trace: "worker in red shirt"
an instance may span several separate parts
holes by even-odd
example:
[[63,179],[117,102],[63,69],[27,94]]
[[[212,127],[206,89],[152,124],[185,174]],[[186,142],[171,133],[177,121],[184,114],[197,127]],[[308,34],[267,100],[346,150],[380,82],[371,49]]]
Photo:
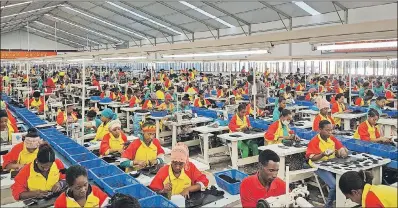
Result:
[[[314,137],[309,143],[307,147],[306,155],[305,155],[308,160],[311,167],[314,167],[314,162],[321,161],[326,161],[337,157],[335,156],[345,158],[348,154],[348,150],[344,147],[340,141],[335,138],[332,134],[333,129],[331,123],[326,120],[322,120],[319,125],[319,134]],[[317,169],[316,174],[329,186],[329,192],[327,201],[325,207],[329,208],[333,206],[333,203],[336,199],[336,180],[334,175],[330,172],[322,169]]]
[[121,122],[118,120],[112,120],[109,124],[109,133],[106,134],[101,141],[101,143],[99,151],[100,155],[107,155],[116,152],[123,153],[124,149],[124,145],[127,141],[127,137],[121,130]]
[[[354,134],[354,138],[366,141],[372,142],[385,143],[389,143],[391,142],[391,138],[389,138],[381,137],[380,131],[378,125],[377,127],[377,122],[379,118],[379,113],[374,109],[370,109],[367,116],[367,120],[361,123],[358,127]],[[392,136],[390,135],[385,135],[388,136]]]
[[339,186],[343,194],[353,202],[358,203],[362,208],[375,207],[398,207],[398,201],[397,197],[398,195],[397,188],[392,186],[382,185],[372,185],[373,176],[370,172],[360,171],[358,172],[354,171],[350,171],[344,173],[341,177],[339,182]]
[[97,90],[101,90],[99,81],[97,79],[94,75],[92,81],[92,86],[96,86],[97,88]]
[[290,130],[289,125],[292,119],[292,115],[291,111],[287,109],[283,109],[281,113],[280,118],[270,125],[268,129],[265,133],[264,136],[266,145],[267,144],[280,144],[284,139],[291,140],[298,140],[299,138],[295,135],[293,131]]
[[63,164],[60,160],[55,158],[55,152],[48,143],[45,143],[40,145],[37,155],[37,158],[32,162],[23,167],[19,172],[14,179],[15,183],[11,186],[12,194],[15,200],[21,200],[33,198],[42,198],[52,193],[58,193],[63,190],[66,186],[65,180],[65,175],[61,173],[64,168]]
[[74,107],[72,102],[71,104],[70,102],[66,104],[66,110],[60,110],[58,113],[56,121],[58,125],[63,126],[64,126],[67,124],[73,123],[77,122],[78,118],[77,119],[77,115],[74,111]]
[[1,110],[5,110],[7,114],[8,120],[9,123],[13,126],[17,127],[17,121],[16,119],[8,108],[7,104],[3,101],[0,101],[0,108]]
[[134,140],[122,154],[122,157],[120,165],[121,167],[126,168],[126,172],[132,171],[132,168],[141,169],[145,167],[164,163],[164,155],[165,153],[158,139],[155,138],[156,132],[156,128],[155,123],[147,121],[142,126],[142,132],[144,133],[139,135],[140,139]]
[[28,128],[28,133],[24,136],[23,141],[23,142],[16,144],[8,153],[3,156],[3,161],[2,168],[10,170],[10,169],[19,170],[27,164],[31,163],[32,162],[36,159],[38,151],[38,148],[42,141],[39,136],[36,129],[32,128],[30,128],[29,130]]
[[319,129],[319,125],[320,121],[324,120],[328,120],[332,125],[334,129],[334,127],[335,123],[333,118],[330,116],[328,112],[330,108],[330,104],[327,100],[323,99],[317,102],[317,106],[320,112],[314,119],[313,124],[313,131],[318,131]]
[[258,160],[258,166],[259,168],[257,173],[246,178],[241,182],[240,189],[240,195],[242,207],[256,207],[258,200],[283,195],[286,193],[286,186],[285,182],[281,179],[277,177],[279,169],[279,164],[280,158],[276,153],[271,150],[265,150],[260,153]]
[[83,207],[87,208],[102,207],[108,202],[109,198],[101,189],[94,185],[89,184],[87,173],[86,169],[81,166],[75,165],[69,167],[66,171],[66,181],[69,188],[59,196],[56,200],[54,204],[54,208],[70,208]]
[[194,107],[200,107],[198,108],[202,107],[207,108],[211,106],[211,104],[208,100],[204,98],[204,92],[205,91],[201,90],[199,92],[199,97],[194,100]]
[[[333,114],[345,113],[352,112],[351,110],[347,110],[347,109],[344,103],[344,97],[343,93],[340,93],[335,96],[335,98],[336,102],[332,104],[331,112],[333,116]],[[335,123],[340,129],[341,125],[341,119],[339,118],[334,118]]]
[[16,125],[12,124],[9,120],[7,113],[5,110],[0,110],[0,133],[1,131],[0,137],[0,141],[6,143],[11,143],[12,139],[12,134],[18,132],[18,129]]
[[28,107],[28,101],[29,103],[29,109],[34,109],[41,113],[44,112],[45,106],[45,100],[43,96],[41,96],[39,91],[35,91],[33,94],[33,99],[32,97],[29,101],[28,98],[24,101],[25,106]]
[[149,188],[156,192],[160,194],[166,194],[170,197],[174,195],[181,195],[188,199],[191,192],[204,191],[208,185],[209,181],[206,176],[206,175],[199,171],[195,165],[189,161],[189,151],[187,146],[183,143],[177,143],[173,148],[171,152],[171,164],[163,166],[158,172],[154,178],[149,186]]
[[52,93],[53,90],[56,89],[56,84],[58,80],[58,73],[54,72],[52,77],[49,77],[46,81],[46,92],[48,93]]
[[355,102],[355,106],[368,106],[370,105],[370,101],[373,99],[374,95],[375,94],[371,91],[373,90],[367,90],[363,98],[359,97],[357,98]]
[[134,107],[136,105],[140,105],[141,101],[142,94],[141,91],[137,90],[136,89],[134,95],[129,101],[129,107]]

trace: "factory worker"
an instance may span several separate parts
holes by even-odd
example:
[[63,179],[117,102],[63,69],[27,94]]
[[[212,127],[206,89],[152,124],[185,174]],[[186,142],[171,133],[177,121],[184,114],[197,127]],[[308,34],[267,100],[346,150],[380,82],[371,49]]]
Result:
[[362,86],[359,90],[359,97],[363,98],[365,96],[365,92],[370,89],[369,86],[370,86],[369,82],[365,81],[367,82],[364,82]]
[[282,142],[282,140],[286,139],[290,139],[295,140],[299,138],[295,136],[294,132],[290,130],[289,125],[292,119],[292,114],[290,110],[284,109],[283,109],[280,116],[279,120],[276,121],[270,125],[268,129],[264,135],[265,141],[269,144],[277,144]]
[[286,194],[286,185],[284,181],[277,176],[279,168],[279,164],[280,158],[276,153],[271,150],[264,150],[259,154],[258,161],[258,170],[256,174],[249,176],[242,180],[240,187],[240,196],[242,207],[256,207],[257,203],[260,199],[265,199],[271,197],[275,197]]
[[126,194],[119,193],[115,193],[109,200],[109,206],[108,204],[107,208],[141,208],[141,206],[138,200],[138,199]]
[[365,97],[361,97],[359,96],[355,101],[355,106],[368,106],[370,105],[370,101],[373,99],[374,95],[374,94],[371,90],[367,90],[364,96]]
[[[249,103],[246,106],[246,115],[254,115],[253,102],[254,104],[254,98],[252,95],[252,98],[251,98]],[[255,107],[256,111],[256,115],[262,117],[260,116],[264,116],[266,113],[266,111],[264,111],[258,108],[258,101],[259,103],[258,98],[256,101],[257,105]]]
[[1,143],[7,143],[11,142],[12,138],[12,134],[18,132],[18,130],[17,126],[10,122],[9,118],[7,114],[6,110],[0,110],[0,134],[1,132],[0,138]]
[[223,89],[223,86],[219,86],[217,90],[217,98],[221,98],[225,97]]
[[108,85],[104,85],[102,88],[102,93],[101,91],[100,98],[110,97],[109,96],[111,95],[111,91],[109,86]]
[[319,110],[319,114],[314,118],[312,130],[314,131],[318,131],[319,129],[319,125],[320,121],[324,120],[328,120],[332,125],[333,127],[331,128],[334,128],[335,123],[333,118],[330,116],[328,112],[330,108],[330,104],[326,99],[322,99],[317,102],[317,106]]
[[381,95],[382,93],[383,95],[384,87],[381,82],[382,81],[376,81],[375,88],[374,86],[373,90],[376,95]]
[[129,107],[133,107],[137,105],[140,105],[141,101],[141,99],[142,95],[140,90],[135,90],[135,94],[134,92],[135,95],[130,99],[129,103]]
[[397,197],[398,195],[397,188],[395,187],[383,185],[372,185],[372,181],[373,177],[370,172],[360,171],[359,172],[353,171],[349,171],[344,173],[341,177],[339,181],[339,185],[340,189],[345,196],[345,197],[358,204],[363,208],[376,207],[398,207],[398,201]]
[[211,104],[208,100],[204,98],[204,92],[205,91],[201,90],[199,92],[199,97],[194,100],[194,107],[200,107],[198,108],[202,107],[207,108],[211,106]]
[[315,99],[316,97],[316,89],[314,88],[313,88],[309,89],[309,90],[306,96],[305,95],[305,100],[307,101],[311,101]]
[[157,109],[160,110],[166,110],[170,112],[173,112],[174,108],[174,104],[170,101],[172,101],[172,96],[170,94],[166,94],[165,99],[163,103],[157,106]]
[[169,88],[169,93],[172,97],[174,102],[175,101],[177,100],[177,88],[172,86],[172,87]]
[[10,170],[11,169],[19,170],[20,169],[25,165],[34,161],[36,158],[38,152],[38,148],[42,141],[39,136],[36,129],[32,128],[30,128],[27,133],[24,137],[22,142],[15,145],[8,153],[3,156],[3,161],[2,168]]
[[86,115],[84,125],[85,127],[84,132],[85,136],[86,134],[90,134],[95,133],[98,127],[101,123],[101,119],[100,121],[99,118],[98,120],[96,111],[92,110],[89,110]]
[[122,96],[120,101],[122,104],[129,103],[130,103],[130,101],[133,97],[133,90],[130,88],[128,88],[125,95]]
[[149,188],[156,192],[160,194],[167,194],[169,198],[174,195],[181,195],[185,197],[185,198],[189,198],[189,193],[199,191],[204,191],[208,185],[209,181],[206,176],[206,175],[199,171],[195,165],[189,161],[189,151],[187,146],[183,143],[177,143],[173,148],[171,152],[171,164],[163,166],[158,172],[154,178],[149,186]]
[[[238,107],[237,112],[232,118],[228,126],[230,131],[233,132],[241,132],[247,130],[251,128],[250,122],[248,118],[249,117],[245,115],[246,113],[245,104],[240,104]],[[249,151],[251,151],[253,156],[258,155],[258,147],[257,140],[253,139],[255,140],[246,140],[238,141],[238,149],[242,151],[242,158],[247,158],[249,155]]]
[[[333,116],[333,114],[345,113],[352,112],[351,110],[347,110],[347,109],[344,103],[344,97],[343,93],[340,93],[335,96],[335,98],[336,102],[332,104],[331,112]],[[341,119],[339,118],[334,118],[335,123],[340,129],[341,125]]]
[[56,89],[56,84],[58,81],[58,75],[55,71],[52,76],[53,77],[49,77],[46,81],[46,92],[48,93],[52,93],[52,91]]
[[155,88],[156,92],[155,95],[156,93],[156,98],[159,100],[164,100],[165,98],[165,93],[163,91],[161,86],[160,85],[156,85]]
[[396,94],[395,94],[391,91],[393,90],[387,89],[385,91],[385,97],[388,99],[395,99],[397,97]]
[[164,84],[165,90],[166,92],[172,85],[171,80],[167,77],[166,77],[162,80],[164,80]]
[[156,100],[156,96],[153,92],[151,96],[151,97],[147,99],[143,100],[142,107],[142,109],[146,110],[150,109],[149,110],[156,108],[158,105],[158,101]]
[[101,124],[97,129],[96,135],[94,139],[94,141],[101,141],[105,135],[109,133],[109,122],[116,119],[117,117],[117,116],[111,109],[107,108],[101,112],[101,119],[102,123]]
[[92,86],[98,87],[97,88],[97,90],[101,90],[100,84],[96,77],[94,76],[93,75],[92,82]]
[[116,87],[112,89],[110,94],[110,98],[114,101],[119,101],[121,100],[123,96],[118,87]]
[[339,81],[337,85],[335,87],[335,92],[336,94],[343,93],[344,93],[344,82],[343,81]]
[[120,162],[121,167],[126,168],[126,172],[130,172],[133,168],[136,169],[141,169],[146,167],[164,163],[164,155],[165,153],[158,139],[156,137],[155,139],[156,131],[155,123],[147,121],[142,126],[142,133],[143,134],[139,135],[140,139],[134,140],[123,153],[121,163]]
[[380,117],[382,114],[382,110],[384,109],[386,102],[386,97],[382,96],[380,96],[376,98],[376,101],[369,106],[369,110],[367,111],[370,111],[372,109],[376,110],[379,114]]
[[58,113],[56,120],[57,124],[61,126],[65,126],[67,124],[74,123],[78,121],[77,115],[74,111],[74,105],[70,102],[66,104],[66,110],[60,110]]
[[109,199],[106,193],[104,193],[101,189],[94,185],[89,184],[87,172],[85,168],[79,165],[75,165],[69,167],[66,171],[66,181],[69,188],[59,196],[56,200],[54,204],[54,208],[70,208],[83,207],[88,208],[101,207],[105,207],[108,203]]
[[56,159],[54,151],[48,143],[44,143],[40,145],[37,155],[37,158],[32,162],[23,167],[19,172],[14,179],[15,183],[11,186],[12,194],[15,200],[21,200],[33,198],[42,198],[50,194],[54,193],[58,193],[66,187],[65,179],[65,175],[60,172],[64,172],[64,166],[62,162],[58,159]]
[[275,106],[274,110],[273,111],[273,120],[274,122],[278,120],[279,120],[281,112],[286,108],[286,99],[283,97],[279,97],[278,101],[276,102],[278,102],[278,106]]
[[297,85],[295,90],[297,91],[295,92],[300,91],[304,91],[306,89],[305,82],[304,80],[300,80],[302,81]]
[[[357,129],[354,134],[354,138],[366,141],[382,143],[387,143],[391,142],[391,138],[389,139],[390,138],[381,137],[380,132],[379,126],[377,124],[378,118],[379,120],[379,115],[377,111],[373,109],[371,109],[370,111],[369,109],[367,116],[367,120],[361,123],[357,128]],[[389,136],[391,135],[387,135],[385,136]]]
[[105,135],[101,141],[101,143],[99,151],[100,155],[104,156],[115,152],[123,153],[124,149],[124,145],[127,141],[127,136],[122,132],[121,127],[121,122],[118,120],[113,120],[108,123],[109,129],[109,133]]
[[143,92],[144,95],[144,98],[145,100],[150,98],[151,96],[151,90],[150,92],[149,87],[144,87],[143,90],[144,94]]
[[177,105],[174,112],[180,112],[190,110],[192,109],[189,106],[190,100],[188,95],[185,95],[182,99],[180,103],[178,104],[180,105]]
[[236,101],[236,97],[234,95],[230,95],[227,100],[226,99],[225,105],[236,105],[237,104]]
[[33,94],[33,98],[29,99],[31,100],[26,99],[24,103],[27,108],[28,106],[28,101],[29,103],[29,107],[30,109],[34,109],[41,113],[44,112],[45,106],[45,101],[44,97],[41,96],[39,91],[35,91]]
[[0,111],[4,110],[6,112],[8,119],[8,123],[12,124],[11,125],[16,127],[17,125],[17,121],[9,109],[7,105],[4,101],[0,101]]
[[[336,157],[340,157],[345,158],[348,154],[348,150],[343,146],[341,142],[332,135],[333,128],[331,123],[326,120],[322,120],[319,125],[319,134],[314,137],[309,143],[307,149],[305,157],[308,159],[310,167],[314,167],[313,162],[320,161],[326,161],[332,159]],[[329,186],[329,193],[327,201],[325,207],[332,207],[333,203],[336,198],[336,180],[334,175],[330,172],[322,169],[317,169],[316,174]]]

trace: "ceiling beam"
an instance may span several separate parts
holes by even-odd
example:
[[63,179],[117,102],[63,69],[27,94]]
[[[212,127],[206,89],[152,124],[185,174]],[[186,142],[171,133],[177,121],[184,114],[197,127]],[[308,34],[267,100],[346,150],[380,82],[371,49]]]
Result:
[[345,11],[348,10],[348,9],[339,2],[337,1],[332,1],[332,3],[341,9]]
[[181,29],[183,31],[187,31],[189,33],[194,33],[194,31],[193,31],[181,26],[167,20],[159,16],[153,14],[144,10],[129,3],[124,1],[122,1],[120,2],[128,6],[145,14],[149,16],[149,18],[155,18],[169,24],[170,25],[177,28]]
[[136,22],[152,29],[156,30],[160,32],[168,35],[169,36],[173,36],[174,34],[168,32],[160,29],[149,24],[145,23],[145,22],[132,17],[126,15],[113,9],[109,8],[106,7],[102,5],[96,4],[93,1],[93,5],[94,4],[101,8],[114,13],[125,18]]
[[158,1],[156,2],[164,6],[181,14],[194,20],[203,24],[209,28],[211,28],[215,30],[220,29],[220,28],[208,23],[193,16],[189,14],[182,10],[180,10],[162,1]]
[[[68,19],[67,21],[76,25],[81,26],[79,27],[84,27],[97,33],[101,33],[105,35],[113,38],[116,39],[124,41],[130,41],[128,40],[122,39],[108,33],[101,31],[99,31],[93,28],[88,26],[89,25],[84,25],[84,26],[74,21]],[[94,33],[89,32],[80,28],[75,27],[71,26],[69,26],[80,30],[86,31],[84,32],[89,33],[93,35],[94,36],[98,37],[102,39],[105,39],[110,42],[107,43],[112,43],[114,44],[116,42],[111,41],[108,39],[102,36],[98,35]],[[58,18],[65,19],[62,17],[60,17],[55,14],[51,12],[50,14]],[[114,29],[106,26],[102,26],[101,24],[101,26],[110,30],[114,31]],[[70,24],[59,22],[60,23],[67,25],[69,25]],[[120,34],[122,34],[121,32],[115,31],[116,32]],[[91,25],[94,22],[89,21]]]
[[[98,18],[110,23],[111,24],[130,30],[135,33],[140,34],[148,38],[155,38],[155,37],[145,33],[138,31],[131,27],[127,27],[126,25],[120,25],[117,23],[109,19],[99,15],[97,15],[87,10],[73,4],[73,5],[68,3],[67,5],[71,7],[77,8],[77,9],[86,13],[90,15]],[[122,34],[129,34],[128,36],[132,39],[139,39],[137,38],[133,38],[130,33],[125,32]],[[104,25],[104,23],[99,22],[97,22],[102,24],[100,25]],[[81,14],[78,15],[81,16]],[[116,29],[111,29],[114,30]]]
[[267,2],[263,1],[259,1],[259,3],[260,3],[267,7],[268,8],[273,10],[279,14],[285,17],[286,18],[291,19],[292,17],[284,12],[278,9],[272,5]]
[[206,1],[203,1],[201,2],[208,6],[221,12],[233,18],[239,22],[243,23],[245,25],[249,25],[252,24],[248,22],[239,17],[238,17],[235,15],[215,5],[211,3]]
[[[37,36],[39,36],[43,38],[48,40],[55,41],[55,39],[53,39],[53,36],[43,35],[42,33],[36,32],[33,30],[34,31],[29,31],[29,33],[31,33]],[[57,39],[57,42],[61,42],[59,43],[70,46],[75,48],[79,48],[79,46],[80,45],[75,44],[65,41],[64,41],[61,39]],[[26,27],[26,32],[28,31]],[[76,47],[77,45],[78,47]]]

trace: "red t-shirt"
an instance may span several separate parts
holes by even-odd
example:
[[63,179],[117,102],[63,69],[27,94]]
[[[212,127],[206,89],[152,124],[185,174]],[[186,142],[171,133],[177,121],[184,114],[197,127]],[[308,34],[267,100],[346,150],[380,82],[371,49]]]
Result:
[[268,190],[261,184],[258,178],[258,174],[255,174],[244,179],[241,184],[240,189],[240,195],[241,199],[242,207],[256,207],[258,200],[270,197],[278,196],[282,195],[286,193],[286,185],[284,181],[279,178],[275,178],[271,184]]

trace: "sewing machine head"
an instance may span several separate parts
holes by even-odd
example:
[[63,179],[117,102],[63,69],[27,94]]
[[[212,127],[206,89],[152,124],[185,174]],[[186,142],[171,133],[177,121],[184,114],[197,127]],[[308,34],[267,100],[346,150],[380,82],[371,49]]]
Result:
[[282,195],[275,197],[271,197],[264,199],[260,199],[257,203],[257,208],[262,208],[281,207],[314,207],[305,200],[309,197],[309,192],[306,185],[299,185],[288,194]]

